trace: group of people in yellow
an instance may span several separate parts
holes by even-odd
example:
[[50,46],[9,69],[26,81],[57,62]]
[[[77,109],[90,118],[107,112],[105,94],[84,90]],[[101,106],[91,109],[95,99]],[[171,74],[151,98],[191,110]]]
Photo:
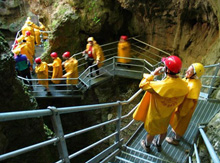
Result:
[[42,32],[46,30],[46,28],[40,21],[40,26],[38,26],[32,22],[30,17],[28,17],[23,26],[21,30],[22,34],[20,37],[15,40],[15,44],[13,48],[14,51],[18,51],[18,49],[21,53],[22,54],[26,55],[31,64],[31,68],[33,71],[33,64],[35,53],[35,43],[36,45],[40,45],[42,44],[41,39],[41,33],[42,35],[44,40],[46,40],[48,36],[48,34],[44,32]]
[[[53,71],[51,79],[53,80],[51,80],[54,84],[58,84],[61,83],[61,78],[66,78],[66,84],[72,84],[74,85],[78,83],[78,62],[75,58],[71,57],[70,52],[65,52],[62,56],[65,61],[63,63],[62,60],[57,56],[59,55],[55,52],[54,52],[50,54],[50,55],[53,60],[53,63],[47,64],[46,62],[42,62],[40,58],[39,57],[35,59],[36,64],[35,71],[37,75],[38,79],[48,79],[48,66],[53,68]],[[47,92],[49,93],[49,91],[48,80],[39,80],[39,84],[41,84],[44,86],[45,86]],[[63,76],[63,68],[61,67],[64,67],[66,72]]]
[[[65,60],[62,64],[62,60],[57,56],[59,55],[55,52],[54,52],[49,55],[53,58],[53,63],[47,64],[46,62],[42,62],[40,58],[39,57],[35,59],[36,64],[35,71],[37,75],[38,79],[48,79],[48,66],[53,67],[53,71],[52,75],[51,80],[54,84],[58,84],[61,82],[60,78],[67,78],[66,83],[67,84],[72,84],[74,85],[78,83],[78,80],[75,78],[78,78],[78,61],[74,58],[70,56],[70,52],[65,52],[61,57]],[[93,37],[89,37],[87,40],[88,44],[86,45],[86,49],[83,53],[83,57],[84,55],[88,66],[94,65],[95,70],[97,75],[99,75],[99,69],[103,64],[103,62],[105,59],[102,49],[97,43]],[[127,36],[121,36],[121,38],[118,45],[118,55],[122,57],[129,57],[130,53],[130,45],[127,41]],[[48,93],[49,92],[48,81],[49,80],[39,80],[39,84],[40,84],[44,85]],[[130,61],[128,60],[124,59],[119,59],[118,62],[126,63]],[[62,66],[64,66],[66,74],[63,75],[63,71]],[[92,66],[90,69],[90,75],[93,76],[92,73]]]
[[[139,87],[146,91],[138,107],[132,116],[135,120],[144,122],[144,126],[147,133],[146,139],[145,139],[140,142],[142,147],[149,153],[151,151],[150,146],[152,144],[157,147],[158,152],[162,151],[161,150],[161,145],[164,139],[169,143],[174,145],[178,145],[181,137],[183,136],[187,128],[197,104],[198,99],[201,87],[201,82],[199,78],[204,72],[204,68],[202,64],[198,63],[194,63],[189,67],[187,71],[184,79],[180,79],[177,74],[180,72],[182,64],[181,60],[176,56],[170,56],[166,58],[163,58],[162,61],[166,67],[159,67],[154,70],[151,74],[144,74],[142,80],[139,85]],[[159,81],[153,81],[155,76],[162,73],[166,73],[166,79]],[[169,124],[171,125],[174,136],[172,137],[166,137],[167,131]],[[159,135],[158,139],[154,138],[157,135]]]

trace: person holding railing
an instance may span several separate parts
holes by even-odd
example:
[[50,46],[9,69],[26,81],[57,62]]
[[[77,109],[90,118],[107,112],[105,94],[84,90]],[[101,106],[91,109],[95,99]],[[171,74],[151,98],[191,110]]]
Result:
[[[47,28],[42,24],[44,23],[39,22],[40,26],[40,30],[43,31],[47,31]],[[48,33],[44,32],[43,33],[43,40],[49,39],[48,38]]]
[[[48,38],[48,34],[46,33],[41,32],[46,30],[46,27],[40,22],[39,21],[40,25],[39,29],[35,28],[34,27],[35,37],[36,45],[40,45],[44,42],[40,42],[46,40]],[[42,41],[41,39],[42,36]]]
[[185,77],[183,80],[187,82],[188,84],[189,93],[188,93],[183,102],[175,111],[172,116],[170,122],[171,128],[172,126],[172,131],[174,135],[173,137],[166,137],[166,141],[171,144],[176,145],[178,145],[181,137],[182,137],[187,129],[188,126],[194,112],[197,105],[201,87],[202,87],[202,84],[199,78],[203,75],[204,71],[204,66],[200,63],[192,63],[194,64],[190,65],[186,72]]
[[78,79],[70,80],[70,78],[78,78],[78,61],[74,58],[70,56],[70,52],[65,52],[62,56],[65,61],[65,62],[62,63],[63,67],[64,66],[66,73],[67,74],[65,74],[61,77],[67,78],[66,83],[67,84],[76,84],[78,83]]
[[[121,35],[120,40],[118,44],[118,57],[128,57],[129,59],[130,55],[130,43],[127,41],[128,37],[126,36],[122,36]],[[121,63],[128,63],[132,60],[128,59],[122,58],[118,58],[117,61]]]
[[[167,130],[171,116],[176,107],[180,105],[184,99],[185,96],[188,92],[187,83],[178,77],[180,76],[176,75],[180,72],[182,64],[181,60],[176,56],[171,56],[162,59],[163,64],[164,62],[165,67],[159,67],[154,70],[151,74],[144,74],[142,80],[139,85],[139,87],[146,91],[138,107],[134,113],[132,117],[136,120],[144,122],[144,127],[148,134],[145,139],[141,141],[141,145],[147,152],[151,152],[150,147],[151,143],[157,147],[158,152],[162,151],[161,150],[161,145],[166,136]],[[155,75],[158,75],[162,73],[166,73],[167,77],[163,80],[159,81],[153,81]],[[159,134],[159,139],[154,139],[154,136]]]
[[[31,79],[30,68],[30,63],[26,56],[26,55],[21,54],[21,53],[20,49],[17,48],[11,51],[15,54],[15,63],[16,61],[15,67],[18,74],[20,76],[24,78],[28,77],[26,78]],[[32,81],[28,81],[27,83],[27,80],[24,80],[24,83],[31,86],[28,88],[31,90],[33,90],[32,83]]]
[[[35,71],[37,75],[37,78],[40,79],[48,79],[48,66],[46,62],[42,62],[41,60],[42,59],[38,57],[38,58],[35,59],[36,67],[35,66]],[[45,87],[45,91],[47,91],[47,95],[51,94],[50,93],[48,84],[48,80],[40,80],[37,82]]]
[[52,79],[55,79],[51,81],[54,83],[55,84],[58,84],[62,81],[60,80],[56,80],[56,78],[62,78],[63,74],[62,67],[62,62],[60,58],[59,58],[57,53],[56,52],[52,52],[54,53],[51,53],[51,56],[53,60],[53,63],[49,64],[48,65],[48,66],[53,67]]
[[[96,70],[96,74],[99,75],[99,68],[103,65],[102,61],[103,62],[105,58],[104,59],[104,55],[102,49],[97,43],[94,39],[93,37],[89,37],[87,40],[88,44],[86,46],[86,50],[83,52],[83,56],[85,56],[85,60],[87,61],[87,66],[93,66],[91,65],[95,64],[94,69]],[[92,71],[92,67],[90,70],[90,76],[93,77]]]

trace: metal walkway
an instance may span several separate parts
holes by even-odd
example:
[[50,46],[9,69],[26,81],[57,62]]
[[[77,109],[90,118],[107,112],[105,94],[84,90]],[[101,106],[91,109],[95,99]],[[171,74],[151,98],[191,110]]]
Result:
[[[36,118],[40,120],[40,117],[51,117],[53,125],[53,131],[55,131],[55,135],[53,138],[34,144],[6,153],[0,155],[0,162],[17,156],[23,154],[28,155],[28,152],[35,150],[41,150],[44,146],[57,144],[53,147],[59,152],[59,159],[56,163],[66,163],[75,162],[74,158],[85,153],[87,151],[110,139],[114,139],[115,141],[109,144],[109,146],[100,153],[96,155],[89,160],[81,162],[92,163],[96,163],[100,162],[103,163],[107,162],[116,163],[143,163],[147,162],[151,163],[180,162],[178,163],[188,162],[192,163],[192,156],[194,152],[195,154],[197,162],[200,162],[196,142],[198,133],[200,133],[206,145],[212,159],[214,163],[220,163],[219,159],[203,130],[199,125],[200,124],[205,125],[216,113],[220,111],[220,100],[211,100],[209,93],[216,89],[215,85],[217,84],[216,78],[220,78],[219,73],[219,68],[220,64],[215,64],[217,65],[205,66],[206,69],[212,68],[212,72],[205,71],[210,74],[205,74],[203,82],[203,88],[209,88],[203,92],[200,100],[194,113],[193,117],[186,133],[181,141],[179,146],[173,146],[163,141],[162,147],[163,149],[161,153],[158,153],[154,147],[150,148],[154,150],[150,154],[146,153],[140,146],[140,141],[147,134],[142,125],[137,129],[131,137],[128,142],[123,142],[123,137],[121,137],[121,133],[129,128],[132,124],[136,123],[136,121],[126,119],[132,116],[138,105],[138,101],[136,105],[132,103],[132,107],[127,114],[122,115],[122,110],[130,108],[130,103],[137,97],[141,95],[142,89],[138,91],[127,100],[108,103],[88,105],[64,107],[63,108],[49,107],[45,109],[14,112],[8,112],[0,113],[0,122],[6,123],[10,121],[16,120],[16,121],[25,119]],[[75,113],[85,111],[90,111],[90,115],[93,110],[95,115],[96,110],[101,110],[106,108],[114,110],[117,108],[116,114],[110,119],[82,129],[68,133],[65,132],[62,126],[62,120],[61,116],[64,114]],[[74,153],[69,154],[67,147],[67,139],[73,139],[77,136],[93,130],[100,130],[100,128],[110,124],[115,126],[116,131],[109,131],[110,133],[103,134],[101,139],[91,144],[89,144],[85,147]],[[125,126],[120,123],[124,120],[128,120]],[[16,140],[22,139],[22,136],[18,136]],[[204,84],[211,83],[208,87]],[[170,135],[170,127],[167,134]]]
[[[208,101],[200,100],[195,111],[189,126],[185,134],[181,140],[179,146],[170,145],[170,144],[165,141],[162,144],[162,152],[158,153],[156,148],[152,144],[151,147],[152,151],[150,154],[146,153],[142,147],[140,145],[140,141],[144,138],[146,137],[147,133],[145,129],[144,129],[142,125],[140,128],[131,140],[127,144],[123,146],[122,150],[119,155],[115,156],[115,159],[108,162],[121,163],[125,163],[129,162],[140,163],[152,162],[163,163],[170,162],[179,163],[183,163],[187,162],[189,156],[192,152],[191,149],[193,145],[196,140],[198,132],[198,128],[200,124],[205,124],[209,122],[213,117],[217,113],[220,111],[220,102],[212,102]],[[170,127],[169,127],[167,135],[172,137],[171,129]]]
[[[106,81],[115,76],[124,77],[126,78],[141,79],[144,72],[149,72],[157,66],[160,61],[162,57],[168,56],[169,54],[138,39],[133,37],[129,40],[131,44],[131,58],[124,58],[132,61],[126,64],[117,62],[118,57],[117,56],[117,47],[118,41],[112,42],[107,44],[101,45],[106,59],[103,66],[99,69],[100,71],[100,75],[96,75],[94,77],[90,77],[90,68],[94,67],[94,65],[86,69],[86,63],[83,56],[82,57],[82,52],[77,53],[73,55],[78,61],[78,65],[79,77],[75,79],[78,79],[79,83],[76,85],[66,85],[66,78],[60,78],[61,84],[49,84],[49,86],[51,94],[46,94],[42,85],[37,84],[38,79],[36,79],[36,75],[32,75],[32,79],[31,80],[20,77],[19,78],[24,81],[25,79],[27,82],[32,81],[33,85],[33,90],[30,91],[32,95],[38,98],[67,98],[72,97],[77,98],[82,97],[84,92],[91,87],[99,84]],[[36,46],[36,52],[35,56],[38,57],[44,52],[43,47]],[[49,76],[51,76],[52,71],[49,71]],[[49,81],[49,83],[51,79],[43,79]],[[95,70],[91,73],[95,74]],[[142,59],[138,59],[137,56],[141,58]],[[69,80],[74,80],[73,78]]]
[[[30,151],[42,148],[42,147],[56,143],[60,157],[59,163],[63,162],[68,163],[77,156],[83,153],[109,139],[115,136],[115,142],[106,149],[86,162],[89,163],[103,162],[120,163],[135,163],[156,162],[160,163],[171,162],[177,162],[181,163],[190,161],[194,150],[197,157],[197,152],[198,153],[196,145],[197,136],[200,131],[199,124],[204,124],[210,121],[210,120],[216,113],[220,111],[220,101],[218,100],[214,101],[210,100],[210,95],[218,86],[216,78],[220,78],[219,72],[220,64],[215,64],[217,65],[205,66],[206,70],[210,70],[201,78],[202,84],[201,97],[189,126],[179,146],[172,146],[164,141],[162,145],[162,152],[158,153],[154,147],[151,147],[152,153],[148,154],[140,147],[140,140],[146,136],[146,132],[141,125],[127,143],[123,142],[123,138],[119,136],[122,131],[127,129],[136,121],[132,120],[125,126],[121,127],[121,120],[131,117],[138,104],[131,109],[126,115],[122,115],[122,106],[126,106],[138,96],[139,96],[142,91],[141,89],[126,101],[120,101],[109,103],[80,106],[75,106],[62,108],[50,107],[46,109],[27,111],[3,113],[0,113],[0,122],[10,121],[38,117],[51,116],[54,125],[55,137],[51,139],[13,151],[0,155],[0,161],[2,161]],[[127,59],[132,59],[132,62],[128,64],[119,65],[116,60],[117,48],[117,42],[113,42],[102,46],[106,57],[104,65],[100,70],[100,75],[93,78],[90,77],[89,68],[84,70],[85,61],[81,56],[81,52],[74,55],[79,62],[79,70],[80,74],[79,79],[79,84],[73,89],[80,92],[84,92],[92,86],[96,85],[116,75],[123,77],[129,78],[141,79],[144,72],[149,72],[157,66],[158,66],[158,62],[163,55],[169,55],[158,49],[158,53],[153,57],[151,57],[152,61],[143,59],[138,59],[134,57]],[[62,127],[62,121],[60,117],[64,114],[86,111],[94,111],[99,109],[114,108],[117,107],[117,115],[111,119],[89,127],[65,134]],[[66,139],[72,138],[83,133],[96,129],[109,124],[115,124],[116,131],[107,135],[103,135],[102,139],[74,153],[68,154]],[[132,51],[134,52],[134,56],[140,53],[144,56],[150,57],[146,53],[152,55],[151,48],[156,48],[132,37],[131,43],[134,42],[132,45]],[[51,85],[56,89],[51,93],[54,93],[52,97],[65,97],[72,96],[66,88],[69,85],[62,84],[60,85]],[[168,136],[170,136],[171,132],[169,127],[168,132]],[[218,157],[214,162],[219,163]],[[212,148],[210,156],[214,153]],[[64,87],[66,89],[60,89],[60,87]],[[38,92],[43,92],[42,88]],[[205,143],[210,143],[206,139]],[[31,79],[36,82],[37,79]],[[63,94],[64,91],[69,94]],[[42,97],[48,97],[44,94]],[[154,59],[157,55],[158,59]],[[31,92],[36,94],[36,91]],[[70,91],[74,92],[72,88]]]

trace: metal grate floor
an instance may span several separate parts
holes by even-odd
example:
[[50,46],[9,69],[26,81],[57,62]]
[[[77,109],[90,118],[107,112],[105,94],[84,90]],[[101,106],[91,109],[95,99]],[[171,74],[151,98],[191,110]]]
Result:
[[[138,132],[127,146],[125,146],[126,150],[122,151],[120,155],[120,157],[124,158],[125,160],[116,157],[114,162],[122,163],[127,162],[143,163],[146,162],[158,162],[156,163],[169,162],[182,163],[186,162],[188,158],[189,152],[191,148],[198,131],[198,128],[199,124],[203,124],[208,122],[212,119],[214,115],[220,111],[220,103],[218,102],[214,102],[199,100],[197,107],[194,113],[188,128],[184,136],[181,141],[179,146],[175,146],[168,144],[165,140],[162,144],[162,152],[158,153],[156,148],[152,144],[151,147],[152,152],[149,154],[144,151],[140,145],[140,141],[146,137],[147,133],[143,127]],[[167,136],[172,136],[171,129],[169,125]]]

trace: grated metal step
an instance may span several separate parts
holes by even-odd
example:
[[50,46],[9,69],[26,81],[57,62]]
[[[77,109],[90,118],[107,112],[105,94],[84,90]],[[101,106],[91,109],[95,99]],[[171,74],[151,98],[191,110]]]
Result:
[[158,157],[148,153],[141,151],[135,149],[127,146],[123,146],[124,148],[120,153],[119,155],[115,156],[114,160],[112,161],[115,163],[125,163],[129,162],[140,163],[156,163],[154,162],[161,163],[171,163],[171,161],[168,161],[164,159],[162,159]]

